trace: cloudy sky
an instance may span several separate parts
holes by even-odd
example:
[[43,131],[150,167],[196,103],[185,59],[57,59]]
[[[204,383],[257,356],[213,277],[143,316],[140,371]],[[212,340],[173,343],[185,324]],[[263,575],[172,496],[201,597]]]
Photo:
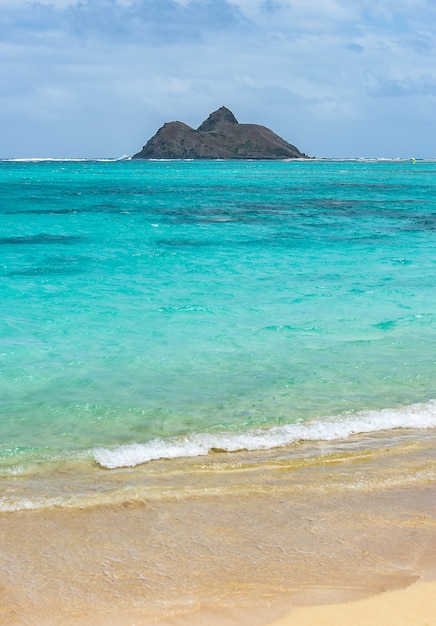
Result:
[[197,128],[209,113],[223,105],[231,109],[239,121],[264,124],[309,155],[321,157],[436,157],[436,0],[38,0],[0,0],[0,157],[116,157],[136,153],[164,122],[178,119]]

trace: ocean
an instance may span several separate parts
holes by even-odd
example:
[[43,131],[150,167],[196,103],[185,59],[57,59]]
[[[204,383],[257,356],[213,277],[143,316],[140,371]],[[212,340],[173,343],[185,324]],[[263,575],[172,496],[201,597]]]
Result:
[[436,161],[322,160],[285,161],[224,161],[44,160],[0,161],[1,219],[0,246],[1,339],[0,350],[0,511],[56,506],[123,498],[128,467],[141,472],[142,479],[158,465],[170,473],[179,459],[213,459],[220,455],[253,453],[259,461],[276,453],[296,458],[328,444],[350,454],[380,435],[392,441],[408,432],[424,441],[436,428]]

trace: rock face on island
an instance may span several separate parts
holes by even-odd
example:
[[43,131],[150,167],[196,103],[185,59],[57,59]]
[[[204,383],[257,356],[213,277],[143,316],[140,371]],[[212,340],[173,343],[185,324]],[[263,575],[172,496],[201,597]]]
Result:
[[131,158],[135,159],[268,159],[309,158],[295,147],[264,126],[255,124],[240,124],[230,110],[223,106],[211,114],[196,130],[181,122],[177,121],[165,123],[140,151]]

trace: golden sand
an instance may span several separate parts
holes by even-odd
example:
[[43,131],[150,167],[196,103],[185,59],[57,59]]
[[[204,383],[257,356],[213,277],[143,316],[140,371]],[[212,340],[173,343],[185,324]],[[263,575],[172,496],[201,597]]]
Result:
[[284,617],[273,622],[268,626],[332,626],[436,626],[436,582],[427,581],[415,584],[403,590],[388,592],[360,601],[320,606],[302,607],[297,608]]
[[[0,579],[0,624],[7,626],[26,624],[120,626],[138,624],[230,626],[336,624],[377,624],[379,610],[387,612],[382,625],[433,626],[432,583],[413,584],[425,577],[436,577],[436,482],[435,435],[416,443],[411,433],[395,441],[379,438],[377,442],[353,440],[335,448],[310,446],[304,451],[286,450],[268,453],[216,454],[201,460],[181,460],[178,464],[161,462],[131,470],[93,474],[92,489],[83,494],[83,483],[72,475],[52,484],[50,490],[63,493],[58,505],[0,513],[1,558]],[[19,482],[9,484],[9,492],[24,493],[24,486]],[[393,621],[414,614],[419,621]]]

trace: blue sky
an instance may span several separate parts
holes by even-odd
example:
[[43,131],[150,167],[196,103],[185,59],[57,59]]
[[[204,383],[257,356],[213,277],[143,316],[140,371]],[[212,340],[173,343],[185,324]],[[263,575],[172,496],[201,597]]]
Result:
[[239,121],[264,124],[309,155],[320,157],[436,157],[436,0],[39,0],[0,0],[0,157],[116,157],[136,153],[164,122],[177,119],[196,127],[214,110],[224,105],[230,108]]

